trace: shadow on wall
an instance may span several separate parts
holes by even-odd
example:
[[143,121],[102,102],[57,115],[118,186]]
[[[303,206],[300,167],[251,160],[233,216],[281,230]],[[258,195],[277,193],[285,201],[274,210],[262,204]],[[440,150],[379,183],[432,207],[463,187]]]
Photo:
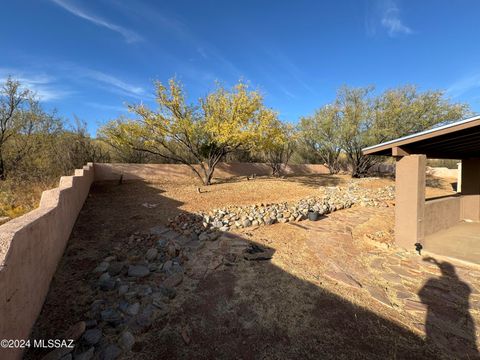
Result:
[[427,344],[441,344],[450,348],[454,354],[458,354],[470,359],[479,359],[480,357],[476,343],[476,331],[474,321],[469,312],[469,298],[472,291],[468,284],[459,279],[454,266],[450,263],[445,261],[439,262],[432,257],[428,257],[423,260],[432,263],[438,266],[441,272],[441,277],[437,278],[430,278],[424,285],[418,294],[423,304],[427,305],[427,314],[425,326],[427,339],[426,340]]
[[[340,359],[423,359],[452,358],[451,354],[438,350],[436,336],[431,329],[427,340],[376,313],[354,304],[322,287],[301,279],[275,265],[270,261],[247,261],[240,257],[232,259],[230,266],[220,265],[215,271],[189,270],[190,266],[198,257],[191,253],[189,260],[181,264],[188,271],[175,299],[182,307],[170,306],[170,313],[153,321],[148,327],[134,331],[137,341],[127,359],[158,359],[162,358],[199,359]],[[107,256],[114,254],[121,261],[132,261],[136,256],[141,258],[157,239],[129,244],[129,237],[166,221],[167,217],[178,211],[182,203],[163,196],[159,190],[143,182],[129,182],[122,185],[94,185],[75,226],[66,251],[57,271],[44,307],[33,332],[33,338],[52,338],[78,321],[96,317],[90,310],[94,299],[108,299],[108,306],[115,307],[120,301],[117,290],[103,291],[97,288],[98,276],[91,271]],[[421,295],[430,310],[427,326],[443,311],[435,292],[424,290]],[[467,285],[458,300],[463,308],[451,318],[440,317],[441,321],[466,320],[468,316]],[[452,357],[462,358],[470,351],[475,354],[472,322],[468,322],[467,339],[461,343],[465,346]],[[224,258],[229,250],[218,241],[207,244],[204,249],[217,246],[207,258],[213,261]],[[154,287],[161,284],[163,273],[153,273],[145,279]],[[100,322],[104,333],[115,339],[118,330]],[[41,358],[45,353],[38,349],[27,354],[27,359]],[[441,287],[445,281],[458,282],[458,278],[450,276],[438,280]],[[141,205],[146,202],[160,204],[154,208],[146,208]],[[240,240],[255,244],[250,241],[233,235],[229,241]],[[188,327],[188,344],[181,332]],[[123,282],[126,278],[125,270],[119,276]],[[130,301],[141,301],[143,305],[149,300],[144,298]],[[125,323],[132,320],[124,316]]]

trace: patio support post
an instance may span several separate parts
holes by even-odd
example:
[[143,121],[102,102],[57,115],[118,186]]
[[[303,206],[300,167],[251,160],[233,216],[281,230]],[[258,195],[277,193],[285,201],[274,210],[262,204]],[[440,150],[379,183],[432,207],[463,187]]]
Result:
[[470,159],[462,159],[462,164],[462,218],[466,220],[476,221],[480,221],[480,158],[474,158]]
[[396,190],[395,213],[395,240],[398,245],[408,250],[414,250],[417,242],[422,243],[424,236],[424,218],[425,198],[426,176],[426,155],[408,155],[401,157],[397,157],[396,164]]

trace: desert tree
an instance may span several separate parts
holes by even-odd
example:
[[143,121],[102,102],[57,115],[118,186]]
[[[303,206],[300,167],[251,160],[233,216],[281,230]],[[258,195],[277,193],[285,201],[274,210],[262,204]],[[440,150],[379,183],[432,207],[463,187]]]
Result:
[[152,110],[144,104],[129,105],[129,110],[136,116],[135,120],[118,119],[110,122],[100,130],[101,137],[113,146],[118,147],[127,145],[136,150],[153,154],[171,162],[186,164],[205,185],[210,185],[216,166],[228,154],[241,149],[248,149],[258,140],[260,125],[271,118],[271,110],[263,106],[263,98],[258,91],[250,90],[246,83],[240,82],[229,90],[218,83],[214,91],[201,98],[196,106],[187,104],[184,89],[178,81],[171,79],[167,87],[160,82],[155,82],[157,110]]
[[[4,180],[6,176],[6,168],[5,159],[7,148],[11,144],[13,137],[22,132],[27,133],[31,131],[32,124],[25,115],[25,111],[31,99],[31,92],[27,89],[22,89],[19,82],[9,77],[2,86],[0,90],[0,180]],[[16,156],[20,157],[21,153]]]
[[346,155],[347,163],[350,169],[352,177],[359,177],[363,175],[375,164],[380,161],[377,157],[363,156],[362,149],[376,142],[373,136],[372,128],[374,124],[372,114],[372,99],[370,95],[373,91],[373,87],[357,88],[351,88],[344,86],[338,90],[336,101],[334,106],[337,110],[339,119],[339,145]]
[[301,118],[299,126],[299,136],[306,149],[319,159],[328,167],[330,174],[337,174],[340,170],[340,154],[341,150],[340,131],[340,119],[337,107],[333,104],[329,104],[319,109],[311,116]]
[[377,142],[383,142],[401,136],[407,135],[463,118],[470,113],[469,107],[465,104],[451,102],[445,95],[443,91],[433,90],[421,92],[413,85],[408,85],[398,88],[388,89],[375,98],[373,106],[374,124],[374,137]]
[[415,86],[408,85],[403,87],[387,90],[374,97],[374,87],[357,88],[343,87],[338,91],[335,103],[340,120],[340,145],[346,156],[353,177],[363,176],[377,163],[383,159],[376,157],[363,155],[362,148],[404,136],[436,126],[460,119],[469,113],[469,107],[464,104],[453,103],[445,97],[443,91],[431,91],[419,92]]
[[253,149],[255,153],[260,153],[263,159],[272,169],[272,176],[280,176],[282,169],[286,167],[294,151],[297,139],[295,128],[290,124],[284,123],[278,119],[275,113],[271,112],[269,119],[263,122],[260,131],[259,141]]

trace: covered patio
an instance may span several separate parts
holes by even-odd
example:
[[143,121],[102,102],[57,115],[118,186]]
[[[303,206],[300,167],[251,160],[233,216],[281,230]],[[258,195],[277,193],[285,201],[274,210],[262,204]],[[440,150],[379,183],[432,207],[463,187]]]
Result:
[[[365,155],[379,155],[396,157],[395,241],[400,246],[409,250],[416,250],[416,244],[421,244],[424,250],[437,254],[480,264],[480,115],[471,118],[362,149]],[[426,174],[426,158],[461,160],[461,167],[457,189],[458,193],[454,195],[425,200]]]

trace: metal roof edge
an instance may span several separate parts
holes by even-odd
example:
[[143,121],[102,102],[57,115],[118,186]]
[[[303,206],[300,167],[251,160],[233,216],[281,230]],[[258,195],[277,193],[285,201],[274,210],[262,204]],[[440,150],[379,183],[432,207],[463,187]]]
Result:
[[362,153],[363,152],[386,146],[392,144],[410,139],[439,131],[443,130],[470,122],[475,121],[480,119],[480,115],[475,115],[475,116],[455,122],[438,127],[430,129],[420,132],[402,137],[392,140],[371,146],[362,149]]

